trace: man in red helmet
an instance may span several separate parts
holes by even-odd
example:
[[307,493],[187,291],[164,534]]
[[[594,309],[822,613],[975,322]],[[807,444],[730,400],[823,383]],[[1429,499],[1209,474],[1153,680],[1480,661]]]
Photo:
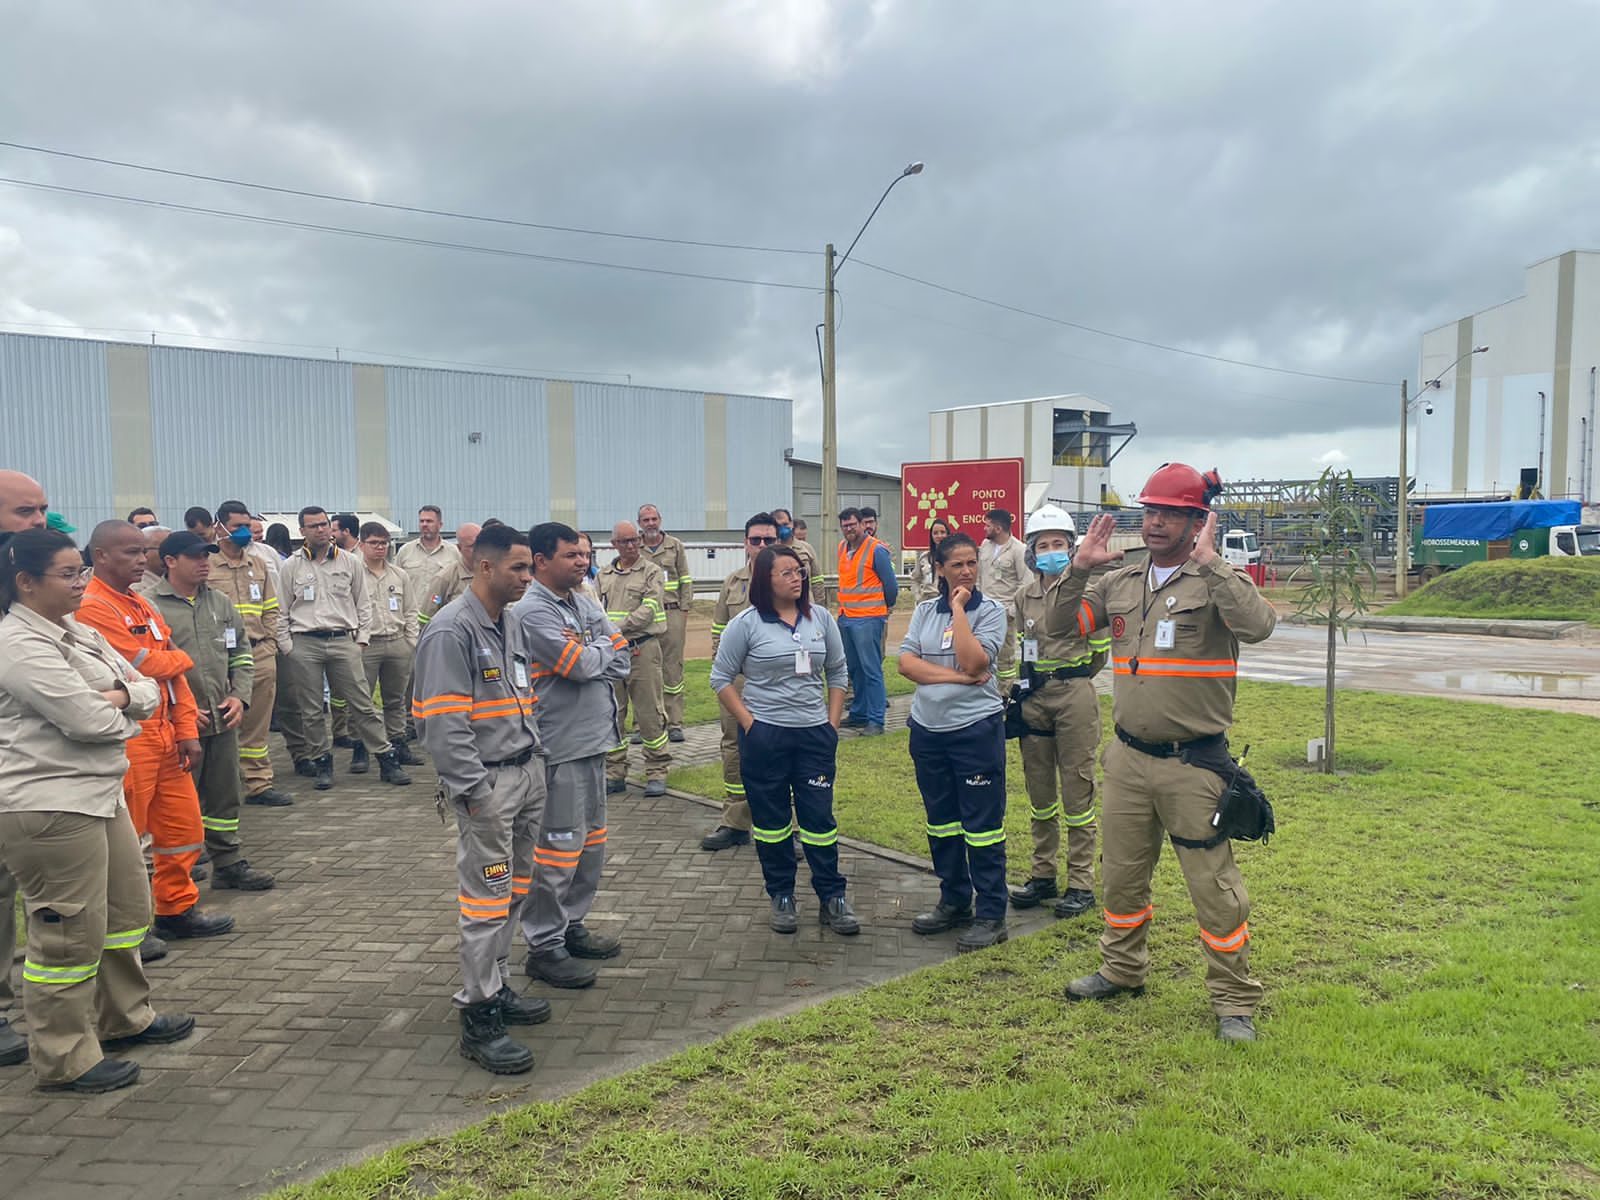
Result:
[[1105,929],[1101,937],[1102,965],[1099,971],[1069,983],[1068,999],[1099,1000],[1142,992],[1149,965],[1147,938],[1152,915],[1151,880],[1164,836],[1171,838],[1195,908],[1207,966],[1207,985],[1221,1040],[1254,1041],[1253,1015],[1263,989],[1248,973],[1249,899],[1227,840],[1216,840],[1210,821],[1224,790],[1228,729],[1232,721],[1239,641],[1258,642],[1270,636],[1277,618],[1246,575],[1231,568],[1216,551],[1216,517],[1209,504],[1223,489],[1217,473],[1169,462],[1154,473],[1139,496],[1149,561],[1116,569],[1090,584],[1091,569],[1123,558],[1108,545],[1115,521],[1109,514],[1094,518],[1045,617],[1050,634],[1064,636],[1109,628],[1112,640],[1115,739],[1104,752],[1105,785],[1101,821]]

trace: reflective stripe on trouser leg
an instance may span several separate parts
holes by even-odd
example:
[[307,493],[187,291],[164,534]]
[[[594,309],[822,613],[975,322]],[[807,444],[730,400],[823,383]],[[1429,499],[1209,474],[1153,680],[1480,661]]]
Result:
[[945,734],[932,733],[911,719],[909,746],[917,782],[926,813],[930,852],[940,884],[942,902],[950,907],[965,908],[972,904],[973,895],[965,845],[962,837],[960,805],[956,793],[954,772],[949,761]]
[[667,622],[666,632],[660,638],[662,645],[662,692],[668,729],[683,730],[685,695],[684,672],[684,658],[686,643],[687,614],[680,609],[669,609],[666,614]]
[[1158,785],[1148,767],[1160,761],[1131,750],[1113,739],[1103,752],[1104,782],[1101,811],[1101,865],[1105,925],[1100,941],[1102,956],[1101,974],[1114,983],[1129,987],[1142,985],[1149,970],[1148,936],[1153,913],[1151,903],[1151,878],[1160,854],[1164,835],[1156,811],[1154,790]]
[[597,890],[604,859],[606,817],[605,794],[606,766],[604,754],[544,767],[547,793],[533,854],[532,889],[522,922],[525,939],[533,953],[544,953],[564,948],[567,925],[585,919]]
[[[752,827],[751,811],[746,799],[746,789],[742,779],[739,746],[740,729],[737,721],[725,709],[720,712],[720,746],[724,785],[724,805],[719,824],[736,830],[750,831]],[[743,696],[744,678],[739,675],[733,684],[739,694]]]
[[536,758],[524,765],[489,769],[489,794],[470,804],[457,798],[454,803],[458,824],[457,869],[462,985],[452,999],[459,1008],[493,998],[510,980],[508,957],[513,937],[526,903],[526,894],[518,890],[515,879],[532,877],[533,846],[541,814],[544,791],[542,760]]
[[363,648],[348,638],[327,639],[324,667],[333,697],[346,701],[349,735],[360,742],[374,755],[388,752],[390,745],[383,723],[372,702],[373,682],[367,678],[363,662]]
[[245,795],[250,796],[258,795],[271,786],[274,777],[269,755],[268,738],[277,690],[277,654],[258,652],[256,656],[251,702],[238,729],[240,765]]
[[[1032,878],[1056,880],[1058,873],[1058,861],[1061,836],[1061,802],[1057,792],[1056,750],[1054,737],[1026,734],[1017,740],[1031,811],[1032,862],[1030,872]],[[1024,719],[1030,729],[1051,730],[1055,718],[1042,690],[1024,701],[1022,711]]]
[[794,747],[784,735],[790,732],[756,722],[749,731],[739,731],[739,759],[752,826],[751,831],[762,871],[764,886],[769,896],[793,895],[796,881],[796,865],[792,839],[791,761]]
[[950,744],[950,757],[970,878],[975,893],[974,910],[978,919],[1003,920],[1007,911],[1005,824],[1006,796],[1006,758],[1003,714],[996,713],[963,729],[942,735]]
[[635,725],[642,738],[647,781],[665,780],[671,762],[661,688],[661,665],[662,651],[659,637],[653,637],[639,646],[626,683],[633,708]]
[[240,817],[243,801],[237,730],[230,730],[201,738],[202,760],[194,769],[194,780],[199,799],[206,846],[212,855],[213,870],[231,865],[241,858]]
[[[1207,968],[1206,984],[1214,1013],[1219,1017],[1251,1015],[1262,996],[1262,985],[1249,975],[1249,899],[1229,841],[1208,850],[1174,847],[1193,902]],[[1197,840],[1210,836],[1209,820],[1223,789],[1222,779],[1213,772],[1174,760],[1154,760],[1159,785],[1154,804],[1165,829],[1181,837]]]

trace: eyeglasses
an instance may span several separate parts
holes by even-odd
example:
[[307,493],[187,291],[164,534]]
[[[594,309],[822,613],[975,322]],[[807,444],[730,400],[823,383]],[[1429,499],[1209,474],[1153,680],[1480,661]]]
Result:
[[612,543],[618,546],[631,545],[639,544],[641,538],[635,537],[630,538],[614,538]]
[[802,579],[806,576],[803,571],[791,569],[776,572],[776,578],[788,581]]
[[751,545],[768,546],[776,544],[779,540],[777,537],[770,537],[750,536],[746,539]]
[[89,580],[93,573],[92,568],[86,566],[64,572],[46,572],[49,576],[70,584],[85,583]]

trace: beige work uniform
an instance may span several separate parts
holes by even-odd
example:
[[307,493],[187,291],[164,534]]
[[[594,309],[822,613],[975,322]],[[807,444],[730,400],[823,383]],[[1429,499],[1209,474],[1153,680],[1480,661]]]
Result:
[[1100,711],[1092,680],[1109,658],[1110,636],[1103,630],[1088,635],[1053,636],[1045,629],[1049,592],[1060,585],[1060,577],[1037,576],[1016,595],[1010,616],[1016,628],[1020,680],[1029,684],[1020,710],[1027,728],[1018,743],[1031,810],[1033,851],[1032,878],[1056,880],[1062,825],[1067,827],[1067,888],[1092,891],[1095,841],[1094,758],[1101,736]]
[[[1245,575],[1216,558],[1203,568],[1188,560],[1159,587],[1147,562],[1117,569],[1090,584],[1088,573],[1074,566],[1052,592],[1046,620],[1058,636],[1087,636],[1102,629],[1111,633],[1116,728],[1152,746],[1225,734],[1232,721],[1239,641],[1264,641],[1275,627],[1276,615]],[[1101,824],[1105,930],[1101,939],[1103,977],[1122,986],[1142,985],[1149,968],[1147,941],[1152,914],[1151,880],[1165,834],[1202,841],[1212,834],[1209,822],[1224,788],[1220,775],[1172,756],[1160,758],[1117,741],[1111,741],[1102,755],[1105,783]],[[1261,997],[1261,985],[1248,974],[1249,900],[1228,841],[1209,849],[1173,846],[1196,911],[1207,964],[1207,986],[1216,1016],[1250,1016]]]
[[[740,729],[737,720],[723,707],[720,714],[721,741],[720,746],[724,777],[725,799],[720,826],[748,832],[752,827],[752,820],[742,781],[739,748]],[[712,627],[712,656],[714,660],[721,635],[735,615],[750,607],[749,594],[751,575],[751,564],[747,557],[746,563],[725,578],[713,610]],[[742,675],[735,678],[733,685],[742,697],[744,679]]]
[[988,540],[979,545],[979,588],[984,595],[999,602],[1007,613],[1008,622],[1007,635],[996,663],[996,673],[1004,692],[1017,677],[1015,616],[1013,602],[1016,595],[1029,581],[1032,574],[1027,566],[1025,544],[1013,535],[1003,547]]
[[662,689],[667,729],[681,731],[683,727],[685,695],[684,666],[687,620],[693,604],[693,580],[690,574],[686,550],[682,541],[666,533],[656,547],[642,546],[642,554],[663,570],[666,617],[665,628],[659,636],[662,662]]
[[925,600],[938,598],[939,592],[939,582],[932,558],[932,550],[919,553],[911,573],[910,582],[916,604]]
[[352,733],[374,754],[386,754],[390,749],[383,723],[373,707],[361,652],[370,638],[372,615],[364,565],[358,556],[331,546],[323,558],[314,558],[303,548],[284,562],[279,575],[284,589],[279,602],[287,608],[294,642],[281,685],[288,699],[282,723],[290,750],[297,761],[331,756],[331,739],[322,700],[322,682],[325,674],[333,698],[347,703]]
[[473,576],[459,552],[453,546],[454,559],[444,564],[418,589],[420,601],[418,623],[424,627],[442,607],[461,596],[471,587]]
[[800,557],[802,568],[807,576],[810,597],[814,603],[825,607],[826,576],[814,548],[804,539],[795,538],[785,547],[794,551]]
[[394,564],[386,562],[379,573],[366,566],[366,584],[372,607],[371,637],[362,654],[365,676],[374,689],[374,704],[381,702],[385,731],[391,743],[404,739],[414,655],[420,629],[419,618],[420,598],[419,589],[408,573]]
[[[642,554],[631,569],[623,569],[616,561],[602,569],[595,583],[608,618],[630,645],[632,656],[628,678],[614,681],[619,729],[623,727],[631,701],[643,743],[647,782],[665,779],[671,763],[662,697],[662,660],[660,634],[667,626],[663,571]],[[630,745],[624,740],[608,754],[606,766],[607,781],[626,780]]]
[[[124,743],[140,734],[139,721],[154,714],[159,702],[158,684],[139,675],[93,628],[66,617],[64,628],[17,604],[0,622],[0,861],[15,879],[29,914],[22,989],[31,1067],[40,1084],[66,1083],[79,1077],[103,1059],[99,1041],[141,1033],[155,1018],[138,950],[151,922],[151,894],[137,835],[123,801],[123,778],[128,766]],[[120,711],[99,694],[120,684],[128,692],[129,705]],[[6,946],[3,962],[9,972],[12,947]]]
[[274,777],[269,755],[268,736],[277,694],[278,631],[283,617],[275,580],[276,571],[269,572],[261,558],[246,551],[235,564],[224,550],[212,557],[208,587],[226,596],[242,619],[255,665],[248,709],[237,731],[240,764],[245,795],[252,798],[271,787]]

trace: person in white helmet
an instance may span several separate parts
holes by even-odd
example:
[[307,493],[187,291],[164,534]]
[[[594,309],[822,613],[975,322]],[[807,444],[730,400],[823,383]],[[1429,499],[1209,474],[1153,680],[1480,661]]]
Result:
[[[1029,881],[1009,893],[1012,906],[1023,910],[1053,899],[1057,917],[1077,917],[1094,907],[1095,807],[1094,758],[1101,736],[1100,711],[1092,679],[1107,663],[1111,639],[1107,630],[1051,636],[1046,629],[1046,611],[1070,561],[1077,534],[1072,516],[1054,504],[1046,504],[1026,519],[1025,558],[1033,576],[1012,600],[1023,726],[1019,744],[1032,819],[1033,856]],[[1064,896],[1057,888],[1062,825],[1067,829],[1067,880]]]

